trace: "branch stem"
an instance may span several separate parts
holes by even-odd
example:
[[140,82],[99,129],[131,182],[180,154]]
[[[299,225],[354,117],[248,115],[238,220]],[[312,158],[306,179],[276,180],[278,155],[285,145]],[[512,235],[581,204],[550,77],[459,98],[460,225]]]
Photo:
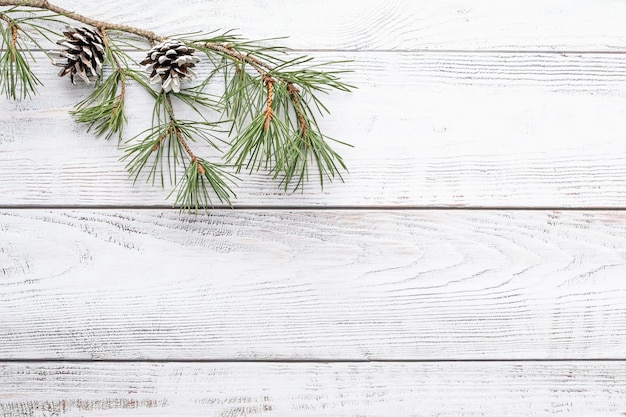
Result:
[[[288,83],[287,86],[288,92],[292,101],[294,104],[294,108],[296,112],[300,134],[301,138],[305,138],[308,130],[308,126],[302,105],[300,101],[300,92],[298,88],[292,83]],[[309,145],[308,140],[307,141],[307,145]]]
[[107,30],[101,30],[100,33],[101,31],[102,38],[105,45],[109,50],[114,61],[115,67],[116,65],[117,70],[122,70],[122,66],[120,61],[111,48],[111,44],[110,39],[107,33]]
[[183,147],[188,155],[192,163],[197,162],[198,158],[192,150],[187,141],[183,135],[180,129],[176,124],[176,118],[174,113],[173,108],[172,102],[169,93],[164,93],[166,96],[166,106],[168,114],[170,118],[170,126],[174,131],[179,142]]
[[267,89],[267,94],[266,109],[264,113],[265,118],[263,127],[266,132],[268,131],[271,122],[274,116],[273,106],[274,90],[274,81],[271,77],[267,76],[265,78],[265,82]]
[[[124,69],[119,59],[111,47],[111,42],[106,30],[101,29],[100,32],[101,32],[103,41],[106,47],[110,52],[114,62],[116,69],[121,75],[120,80],[120,90],[119,99],[118,103],[122,103],[125,98],[126,92],[126,84],[123,75]],[[116,110],[118,112],[119,105]]]
[[204,42],[196,44],[199,46],[204,47],[231,57],[243,62],[249,63],[260,75],[264,76],[268,75],[268,71],[272,71],[274,68],[269,64],[253,56],[239,52],[232,48],[228,43]]
[[19,28],[16,22],[12,19],[5,15],[0,13],[0,19],[6,22],[11,30],[11,47],[10,54],[11,62],[15,62],[15,52],[17,49],[18,34]]

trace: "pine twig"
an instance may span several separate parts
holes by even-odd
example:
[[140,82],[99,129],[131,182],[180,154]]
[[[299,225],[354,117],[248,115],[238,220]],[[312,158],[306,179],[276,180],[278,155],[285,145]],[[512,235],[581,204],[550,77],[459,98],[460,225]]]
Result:
[[265,118],[264,125],[264,130],[268,131],[271,122],[274,116],[273,106],[274,90],[274,85],[275,81],[269,76],[264,76],[264,82],[267,88],[267,94],[266,109],[264,113]]
[[[268,87],[268,109],[270,109],[271,103],[271,96],[273,99],[273,87],[276,80],[270,74],[277,68],[249,54],[244,54],[233,49],[228,43],[223,45],[218,43],[210,42],[206,42],[201,45],[208,49],[213,50],[238,60],[244,63],[250,64],[260,75]],[[302,137],[306,137],[307,125],[300,102],[300,91],[292,82],[284,81],[287,87],[291,101],[292,101],[297,115],[299,128]],[[264,130],[268,130],[272,116],[266,115],[266,121],[264,125]],[[271,80],[271,86],[268,84],[268,80]]]
[[[106,47],[110,50],[112,49],[112,45],[106,29],[101,29],[102,38]],[[125,70],[121,63],[120,60],[116,54],[112,53],[111,55],[115,66],[117,71],[122,72]],[[126,83],[121,79],[120,86],[120,96],[119,94],[120,101],[124,101],[126,94]]]
[[[19,34],[21,28],[17,20],[10,17],[5,13],[0,12],[0,53],[3,48],[5,52],[0,54],[0,89],[9,97],[13,99],[20,99],[29,97],[32,93],[36,93],[37,86],[42,84],[31,70],[26,57],[20,50],[20,43]],[[36,43],[37,43],[33,38],[28,35],[26,36]],[[6,23],[6,28],[2,26]],[[30,58],[34,58],[31,53]]]
[[0,19],[4,21],[8,24],[11,31],[11,43],[9,47],[10,52],[10,56],[11,62],[15,62],[15,50],[17,49],[17,45],[19,26],[15,22],[15,21],[4,14],[0,14]]
[[[167,111],[170,117],[170,125],[177,138],[177,139],[188,155],[190,159],[191,163],[194,163],[198,158],[192,150],[189,145],[187,141],[184,137],[179,127],[175,123],[176,118],[174,112],[172,103],[170,95],[167,93],[165,93],[166,101],[167,105],[166,106]],[[202,171],[201,174],[205,174]]]
[[[294,104],[294,107],[297,115],[298,127],[299,132],[301,137],[306,137],[308,126],[300,100],[300,90],[292,83],[288,83],[287,87],[289,95]],[[306,145],[310,146],[309,144]]]

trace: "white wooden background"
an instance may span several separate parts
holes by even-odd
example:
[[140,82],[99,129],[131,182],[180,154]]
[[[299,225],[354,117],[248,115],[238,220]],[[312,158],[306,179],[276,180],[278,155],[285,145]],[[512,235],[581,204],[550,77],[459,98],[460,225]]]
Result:
[[[46,86],[35,100],[0,103],[0,416],[376,416],[626,416],[626,2],[617,0],[529,0],[517,2],[451,0],[317,1],[192,0],[99,2],[56,0],[58,5],[100,18],[149,28],[161,33],[236,28],[249,39],[290,35],[284,44],[323,60],[352,59],[355,71],[344,78],[360,88],[352,94],[334,93],[326,99],[333,114],[322,122],[326,132],[356,145],[341,151],[351,171],[345,182],[287,195],[261,174],[242,182],[234,210],[219,207],[208,215],[188,216],[168,208],[167,191],[129,181],[115,143],[96,138],[72,122],[67,112],[88,90],[57,78],[44,58],[35,65]],[[140,99],[129,105],[131,123],[140,127],[149,117],[149,103]]]

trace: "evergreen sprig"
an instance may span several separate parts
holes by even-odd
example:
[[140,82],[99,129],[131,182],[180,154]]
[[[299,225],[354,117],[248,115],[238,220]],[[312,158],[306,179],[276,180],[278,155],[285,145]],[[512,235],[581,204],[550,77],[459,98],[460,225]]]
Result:
[[[71,111],[75,119],[106,139],[116,136],[126,152],[122,159],[135,182],[141,178],[163,187],[171,183],[175,206],[196,211],[213,206],[215,199],[230,206],[235,195],[232,188],[238,178],[231,173],[266,171],[286,189],[298,189],[308,180],[312,165],[322,187],[327,180],[340,179],[347,168],[342,158],[333,148],[333,144],[348,145],[323,134],[315,117],[330,113],[319,97],[333,90],[348,92],[354,88],[339,79],[346,71],[331,70],[343,62],[314,63],[308,56],[291,57],[287,48],[269,45],[276,39],[252,41],[233,33],[191,33],[163,37],[146,30],[94,20],[40,0],[0,0],[0,6],[14,6],[0,12],[0,31],[3,52],[0,56],[0,88],[11,99],[29,98],[41,83],[29,66],[34,58],[30,48],[42,49],[38,37],[51,41],[59,35],[57,26],[69,19],[89,25],[98,31],[105,49],[102,58],[104,69],[95,75],[94,90]],[[152,124],[136,136],[124,141],[123,131],[128,122],[125,106],[130,81],[140,85],[154,101]],[[71,50],[64,55],[78,66],[99,61],[87,47],[87,55],[78,59]],[[131,51],[147,51],[151,46],[146,62],[151,75],[141,70]],[[214,161],[197,156],[191,146],[199,142],[212,151]],[[183,83],[193,75],[192,67],[203,75],[196,83]],[[85,42],[76,32],[66,31],[66,36],[75,36]],[[193,53],[203,56],[199,64]],[[186,117],[176,116],[184,109]],[[84,72],[78,74],[88,82]]]
[[77,104],[75,110],[71,112],[77,122],[86,124],[89,130],[94,127],[96,135],[101,136],[105,136],[107,140],[116,134],[121,141],[122,137],[123,129],[127,122],[127,118],[124,112],[125,94],[118,93],[120,86],[124,86],[127,81],[127,76],[125,70],[117,70],[100,82],[89,96]]

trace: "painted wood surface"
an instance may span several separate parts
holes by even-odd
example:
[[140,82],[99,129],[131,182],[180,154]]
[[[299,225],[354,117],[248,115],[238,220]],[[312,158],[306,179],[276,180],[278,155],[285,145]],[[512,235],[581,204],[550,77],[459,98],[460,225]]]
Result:
[[626,365],[607,362],[524,363],[367,363],[361,364],[257,363],[253,364],[117,363],[13,363],[0,366],[0,413],[3,417],[84,416],[122,415],[135,416],[226,416],[230,417],[259,416],[413,416],[434,415],[451,417],[496,415],[517,416],[536,416],[619,417],[626,412]]
[[442,0],[433,2],[428,0],[390,0],[383,3],[376,0],[364,0],[357,3],[331,0],[262,2],[253,0],[170,0],[166,5],[141,1],[127,2],[118,0],[103,2],[56,0],[55,3],[76,11],[151,29],[167,34],[236,29],[248,38],[257,39],[289,36],[285,41],[289,47],[301,49],[365,50],[493,50],[600,51],[625,51],[626,33],[622,24],[626,19],[626,10],[622,2],[610,0],[529,0],[512,3],[487,0]]
[[14,210],[0,213],[1,328],[6,338],[0,346],[0,357],[16,359],[142,359],[159,360],[274,359],[338,360],[559,359],[626,359],[626,281],[620,278],[626,274],[626,218],[622,212],[418,211],[302,211],[216,211],[208,216],[185,218],[172,211],[70,211]]
[[[517,3],[482,0],[406,0],[349,2],[220,0],[120,1],[97,2],[57,0],[58,5],[103,19],[145,27],[163,33],[235,29],[248,38],[290,37],[279,42],[322,60],[350,59],[355,70],[344,78],[359,87],[353,94],[331,94],[326,101],[333,114],[323,120],[323,130],[356,146],[341,150],[351,171],[344,182],[287,194],[261,174],[255,174],[238,188],[238,210],[218,210],[194,218],[167,208],[166,191],[128,181],[116,142],[100,140],[73,123],[67,111],[89,91],[57,78],[41,52],[35,69],[46,85],[37,98],[14,103],[0,99],[0,417],[129,415],[206,416],[622,416],[626,414],[626,146],[624,141],[626,105],[626,7],[618,0],[531,0]],[[129,137],[146,127],[151,104],[131,86]]]
[[[347,81],[360,87],[353,94],[329,94],[327,103],[333,113],[322,121],[326,133],[353,144],[355,148],[338,147],[350,170],[344,181],[327,184],[322,191],[314,180],[301,192],[285,192],[265,174],[242,175],[235,203],[241,206],[373,206],[430,207],[453,206],[486,207],[621,207],[626,205],[626,147],[623,134],[626,130],[626,58],[622,55],[592,54],[588,55],[469,53],[317,53],[319,60],[354,59],[355,73],[345,75]],[[0,103],[0,202],[1,206],[40,205],[166,205],[169,191],[153,187],[141,181],[134,186],[129,179],[116,142],[96,138],[74,122],[67,112],[89,89],[75,88],[49,70],[47,62],[41,58],[37,69],[46,85],[36,100],[15,103],[4,100]],[[131,119],[127,138],[143,130],[150,124],[151,104],[145,93],[133,88],[128,110]],[[207,156],[220,156],[205,150]]]

